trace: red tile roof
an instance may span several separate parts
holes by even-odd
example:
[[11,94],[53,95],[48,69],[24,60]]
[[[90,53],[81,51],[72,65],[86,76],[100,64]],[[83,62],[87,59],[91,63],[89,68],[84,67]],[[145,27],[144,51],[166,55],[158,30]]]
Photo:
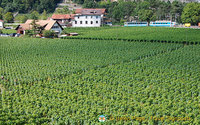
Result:
[[0,22],[4,22],[4,21],[0,19]]
[[54,19],[73,19],[75,14],[53,14],[51,18]]
[[87,11],[90,12],[88,11],[92,12],[97,11],[95,12],[100,11],[101,14],[104,14],[106,9],[102,8],[104,9],[91,8],[85,8],[83,9],[76,9],[75,12],[77,14],[81,14]]

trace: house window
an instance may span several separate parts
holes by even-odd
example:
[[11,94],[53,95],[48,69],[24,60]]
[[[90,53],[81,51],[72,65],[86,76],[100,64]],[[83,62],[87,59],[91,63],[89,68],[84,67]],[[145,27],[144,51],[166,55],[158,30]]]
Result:
[[60,27],[57,26],[53,26],[52,29],[56,29]]
[[85,24],[88,24],[88,21],[85,21]]
[[92,16],[91,17],[92,19]]
[[79,20],[79,15],[78,18]]
[[96,21],[96,24],[98,24],[98,21]]
[[96,19],[98,19],[98,16],[96,16]]
[[93,24],[93,21],[91,21],[91,24]]
[[75,21],[75,24],[77,24],[77,21]]
[[80,21],[80,24],[82,24],[82,21]]
[[87,15],[86,18],[87,20]]

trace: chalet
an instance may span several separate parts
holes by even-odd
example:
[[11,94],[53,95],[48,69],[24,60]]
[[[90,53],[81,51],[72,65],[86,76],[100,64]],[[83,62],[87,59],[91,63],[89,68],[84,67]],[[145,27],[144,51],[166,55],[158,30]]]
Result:
[[105,9],[76,9],[75,13],[77,14],[74,16],[74,20],[72,22],[72,27],[100,27],[103,22],[104,15],[105,13]]
[[2,20],[0,20],[0,29],[3,29],[4,27],[4,21]]
[[75,14],[53,14],[51,18],[49,19],[57,21],[62,27],[70,27],[72,25],[71,22],[74,18]]
[[[37,25],[41,26],[42,30],[49,30],[53,31],[59,35],[59,33],[60,35],[63,29],[61,25],[56,21],[52,20],[36,20],[36,25]],[[33,20],[28,20],[23,24],[21,24],[17,26],[15,30],[17,30],[17,33],[22,34],[26,34],[24,33],[28,30],[32,30],[33,29],[33,25],[32,24]]]

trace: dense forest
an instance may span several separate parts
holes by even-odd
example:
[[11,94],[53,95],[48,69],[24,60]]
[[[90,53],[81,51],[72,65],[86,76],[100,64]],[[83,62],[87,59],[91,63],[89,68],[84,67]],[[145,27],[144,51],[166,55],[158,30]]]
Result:
[[48,12],[52,12],[54,11],[57,4],[60,0],[0,0],[0,7],[5,9],[3,10],[6,12],[12,12],[27,13],[33,10],[35,10],[41,13],[42,12],[44,11],[42,10],[46,10]]

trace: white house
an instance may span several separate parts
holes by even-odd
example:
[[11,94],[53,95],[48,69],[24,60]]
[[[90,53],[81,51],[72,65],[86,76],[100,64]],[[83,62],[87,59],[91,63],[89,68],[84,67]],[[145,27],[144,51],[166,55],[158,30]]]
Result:
[[0,29],[3,29],[4,27],[4,21],[2,20],[0,20]]
[[105,12],[105,9],[79,9],[79,11],[76,10],[76,14],[77,13],[74,17],[74,20],[72,22],[72,27],[100,27],[103,21],[103,17]]
[[72,27],[100,27],[101,25],[101,19],[102,19],[100,15],[76,15],[74,21],[72,23]]

